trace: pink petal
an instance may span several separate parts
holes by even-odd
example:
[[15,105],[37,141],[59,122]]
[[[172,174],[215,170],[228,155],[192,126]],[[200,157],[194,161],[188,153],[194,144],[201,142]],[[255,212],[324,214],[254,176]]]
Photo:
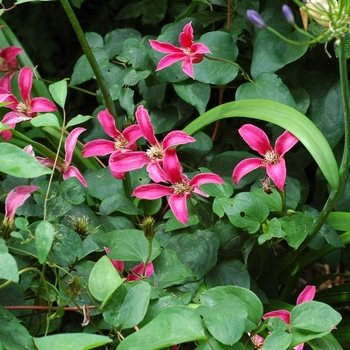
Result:
[[[55,159],[51,158],[36,157],[36,158],[41,164],[50,168],[54,168],[53,167],[55,163]],[[59,171],[62,171],[60,170],[62,169],[58,168]]]
[[201,43],[196,43],[192,45],[191,48],[190,48],[193,54],[200,54],[211,53],[210,49],[205,45]]
[[33,157],[35,157],[35,155],[32,145],[28,145],[22,149],[24,150],[24,151]]
[[77,140],[81,133],[85,131],[87,129],[80,127],[78,127],[73,130],[70,133],[66,139],[65,144],[65,150],[66,154],[65,159],[65,165],[68,166],[71,164],[73,154],[76,144]]
[[0,87],[0,101],[3,102],[8,102],[10,103],[3,107],[8,108],[9,108],[17,112],[17,107],[19,103],[18,99],[11,93],[6,89],[2,87]]
[[12,132],[9,130],[2,130],[4,131],[0,131],[0,135],[3,137],[3,141],[6,142],[10,140],[12,136]]
[[110,171],[113,176],[117,179],[121,180],[124,179],[125,175],[125,172],[121,172],[117,171],[118,170],[114,168],[116,167],[110,166]]
[[184,60],[182,64],[182,69],[185,74],[189,76],[193,79],[194,79],[194,73],[193,69],[192,58],[188,56],[184,59]]
[[150,39],[152,40],[149,40],[151,47],[156,50],[163,53],[183,53],[182,49],[179,48],[169,43],[166,43],[160,42],[156,40]]
[[173,194],[173,189],[170,187],[165,186],[160,184],[145,184],[147,185],[143,185],[136,187],[132,195],[140,199],[144,199],[151,200],[160,198],[164,196],[169,196]]
[[[138,280],[141,279],[136,275],[142,275],[144,268],[144,264],[142,261],[139,265],[135,266],[132,270],[135,274],[132,273],[128,274],[126,281],[127,282]],[[151,262],[146,265],[146,270],[145,272],[146,276],[144,277],[149,278],[154,272],[153,263]]]
[[270,144],[270,142],[265,132],[261,129],[251,124],[245,124],[238,130],[240,134],[245,141],[253,150],[257,151],[260,155],[264,156],[265,155],[267,151],[271,151],[273,150]]
[[192,137],[190,136],[186,133],[182,131],[171,131],[164,137],[162,145],[163,145],[163,149],[165,150],[172,146],[185,144],[197,141]]
[[105,140],[101,139],[97,139],[99,140],[94,140],[86,143],[83,147],[83,149],[82,154],[84,158],[94,156],[104,156],[110,154],[115,151],[115,149],[114,145],[115,145],[114,141]]
[[5,218],[4,220],[11,222],[14,220],[15,213],[18,208],[19,207],[24,204],[24,203],[28,197],[29,198],[31,193],[35,191],[40,188],[37,186],[32,185],[30,186],[18,186],[11,190],[8,195],[5,201]]
[[186,54],[182,53],[173,53],[175,54],[170,54],[162,58],[159,62],[156,70],[158,71],[168,67],[177,62],[186,59],[188,56]]
[[176,153],[176,148],[171,148],[173,149],[169,149],[164,153],[163,166],[165,173],[170,183],[174,185],[174,184],[183,182],[184,179],[182,173],[182,168]]
[[2,50],[0,57],[2,57],[6,62],[7,63],[17,56],[21,51],[24,51],[21,48],[13,46],[10,46]]
[[20,71],[19,73],[18,80],[19,87],[21,96],[24,102],[29,101],[31,100],[30,91],[31,93],[33,78],[33,69],[28,67],[23,67]]
[[137,107],[136,114],[136,118],[138,122],[141,132],[144,138],[152,145],[158,145],[158,141],[155,137],[154,131],[148,111],[141,105]]
[[262,317],[264,320],[270,317],[277,317],[281,319],[288,324],[290,324],[290,312],[286,310],[276,310],[278,311],[274,311],[264,314]]
[[10,112],[6,114],[1,122],[4,124],[11,126],[13,128],[14,128],[16,124],[21,122],[22,120],[21,115],[17,112]]
[[110,156],[109,161],[109,165],[114,168],[118,172],[125,172],[133,170],[142,168],[142,167],[150,162],[146,152],[138,151],[132,152],[134,151],[128,151],[124,152],[115,152]]
[[69,178],[74,177],[78,178],[78,179],[83,185],[83,186],[87,187],[87,183],[86,181],[77,168],[73,166],[69,166],[67,170],[63,174],[63,179],[66,180]]
[[296,304],[298,305],[304,302],[313,300],[316,292],[316,287],[314,286],[307,285],[302,292],[298,296]]
[[222,178],[218,175],[213,173],[202,173],[194,176],[192,180],[190,180],[190,185],[193,186],[198,186],[204,184],[213,183],[220,184],[224,184],[224,182]]
[[149,176],[155,183],[163,182],[167,183],[168,181],[168,180],[164,171],[160,165],[160,162],[156,161],[156,162],[149,163],[147,166],[147,171],[149,175]]
[[121,132],[117,130],[114,117],[109,113],[108,109],[105,109],[98,114],[98,119],[101,124],[103,129],[107,135],[114,139],[116,139],[121,136]]
[[179,36],[179,41],[181,46],[186,49],[186,48],[190,48],[193,43],[194,36],[193,35],[193,29],[191,23],[191,22],[187,24],[186,24]]
[[240,179],[247,174],[252,171],[259,168],[264,168],[265,164],[263,163],[263,159],[259,158],[248,158],[237,164],[238,165],[234,168],[232,176],[233,182],[237,185]]
[[135,144],[135,143],[138,139],[142,137],[142,134],[139,125],[132,125],[125,128],[122,134],[124,139],[125,139],[130,142],[128,142],[127,147],[135,149],[137,148]]
[[304,346],[304,344],[299,344],[301,345],[298,345],[292,349],[296,350],[303,350]]
[[286,179],[286,169],[285,160],[282,158],[280,158],[278,163],[277,164],[267,163],[266,166],[267,175],[273,180],[276,186],[280,191],[284,191],[284,187]]
[[42,97],[36,97],[31,100],[31,108],[32,108],[30,112],[32,113],[41,112],[47,112],[56,111],[57,109],[56,105],[54,103],[47,99]]
[[0,87],[4,88],[9,91],[11,90],[11,81],[13,77],[15,74],[15,72],[11,72],[6,74],[0,79]]
[[275,152],[281,156],[282,156],[294,146],[298,141],[298,139],[292,134],[288,131],[286,131],[276,139],[275,148]]
[[171,195],[168,200],[169,205],[174,215],[178,221],[185,225],[188,221],[187,199],[188,198],[192,195],[191,194],[186,192],[182,195],[176,194]]

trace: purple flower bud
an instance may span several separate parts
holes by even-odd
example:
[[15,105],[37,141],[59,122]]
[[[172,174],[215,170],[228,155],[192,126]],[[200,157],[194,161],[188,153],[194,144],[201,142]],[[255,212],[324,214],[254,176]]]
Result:
[[283,5],[282,7],[282,11],[285,17],[289,24],[291,24],[293,26],[295,25],[295,21],[294,16],[292,12],[292,11],[288,5]]
[[266,29],[267,27],[266,23],[258,12],[254,10],[247,10],[246,14],[249,21],[255,26],[259,28]]

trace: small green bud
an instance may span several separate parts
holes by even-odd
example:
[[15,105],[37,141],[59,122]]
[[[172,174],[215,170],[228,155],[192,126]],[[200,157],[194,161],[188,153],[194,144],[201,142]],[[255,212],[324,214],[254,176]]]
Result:
[[153,217],[146,217],[142,222],[140,225],[141,228],[144,232],[146,238],[150,241],[152,241],[154,237],[155,233],[154,229],[154,225],[155,221]]

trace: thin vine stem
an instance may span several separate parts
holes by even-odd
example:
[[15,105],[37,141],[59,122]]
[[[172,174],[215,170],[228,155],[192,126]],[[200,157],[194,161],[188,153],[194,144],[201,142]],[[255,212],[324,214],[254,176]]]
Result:
[[289,252],[277,266],[270,270],[263,276],[259,282],[263,283],[267,283],[295,262],[297,257],[301,254],[320,230],[334,206],[342,188],[345,183],[349,169],[350,161],[350,93],[347,70],[346,43],[346,39],[341,36],[339,46],[339,67],[344,116],[344,149],[339,171],[339,184],[337,189],[332,189],[328,198],[320,214],[314,223],[309,234],[297,250]]
[[78,39],[91,67],[98,82],[108,110],[110,114],[114,116],[117,128],[118,128],[117,115],[112,99],[103,74],[89,45],[82,29],[76,16],[68,0],[60,0],[61,4],[63,7],[69,19]]

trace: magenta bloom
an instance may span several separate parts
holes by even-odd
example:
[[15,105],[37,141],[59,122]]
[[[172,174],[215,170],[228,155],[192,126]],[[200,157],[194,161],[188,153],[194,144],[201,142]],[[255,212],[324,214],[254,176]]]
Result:
[[[311,286],[307,285],[304,289],[298,296],[296,304],[298,305],[304,302],[310,301],[313,300],[316,292],[316,288],[315,286]],[[277,317],[283,320],[285,323],[290,324],[290,312],[286,310],[278,310],[276,311],[268,312],[262,316],[264,320],[270,317]],[[305,344],[301,344],[294,347],[294,350],[302,350]]]
[[195,138],[188,136],[184,131],[173,131],[166,135],[162,143],[156,139],[153,127],[147,110],[142,106],[138,106],[136,113],[136,118],[143,137],[149,142],[150,146],[146,152],[142,151],[113,153],[110,158],[109,163],[112,174],[121,173],[141,168],[145,165],[147,165],[147,170],[151,179],[156,182],[167,182],[164,172],[162,168],[164,152],[172,146],[184,144],[191,142],[195,142]]
[[[83,157],[100,156],[104,156],[115,152],[118,153],[137,149],[136,141],[143,136],[138,125],[132,125],[125,128],[123,132],[117,130],[113,116],[106,110],[101,111],[98,115],[98,118],[106,134],[111,137],[114,141],[101,139],[90,141],[85,144],[82,153]],[[115,167],[110,165],[110,169],[112,173],[116,178],[121,179],[125,177],[125,172],[120,172]]]
[[284,154],[294,146],[299,141],[296,137],[287,131],[277,138],[274,149],[271,147],[270,142],[265,132],[259,128],[251,124],[246,124],[239,129],[239,133],[245,141],[251,148],[259,153],[264,158],[249,158],[242,161],[235,167],[232,176],[234,182],[236,186],[241,178],[248,173],[258,168],[266,168],[267,174],[274,182],[277,188],[281,191],[283,191],[286,178],[286,167],[284,158]]
[[179,36],[179,40],[181,48],[175,46],[169,43],[158,42],[157,40],[150,40],[150,44],[152,48],[163,53],[167,53],[168,54],[159,61],[157,68],[157,70],[163,69],[179,61],[183,61],[182,66],[183,72],[189,76],[194,79],[193,64],[195,63],[199,63],[203,60],[204,54],[211,53],[209,49],[206,45],[199,43],[194,43],[193,29],[191,23],[185,25],[182,34],[181,32]]
[[211,183],[223,184],[224,182],[219,175],[211,173],[203,173],[195,175],[190,181],[187,176],[182,173],[182,169],[176,153],[176,149],[173,148],[166,151],[164,158],[164,172],[167,180],[172,186],[167,186],[159,184],[149,184],[138,186],[132,194],[138,198],[151,200],[160,198],[164,196],[169,196],[169,205],[178,221],[179,221],[185,225],[188,220],[187,199],[194,193],[198,194],[202,196],[209,197],[206,193],[199,188],[199,185]]
[[5,201],[5,216],[3,222],[2,229],[1,234],[2,232],[2,238],[6,239],[6,240],[10,238],[10,234],[12,230],[15,214],[18,208],[23,205],[25,201],[29,198],[31,193],[40,188],[34,185],[29,186],[18,186],[11,190],[8,195]]
[[0,48],[0,72],[8,73],[14,71],[18,70],[18,63],[16,59],[14,58],[22,51],[24,51],[20,48],[15,46],[11,46],[4,48],[5,49]]
[[[81,133],[85,131],[86,129],[79,127],[71,131],[66,140],[65,145],[65,157],[64,162],[57,161],[56,165],[56,169],[63,174],[63,179],[65,180],[72,177],[77,177],[80,182],[87,188],[87,182],[77,168],[71,165],[73,154],[74,149],[76,145],[77,140]],[[50,168],[54,168],[55,159],[49,158],[36,157],[40,163]]]
[[[139,280],[142,276],[142,275],[144,268],[144,264],[142,261],[139,265],[135,266],[127,276],[126,281],[127,282]],[[124,262],[122,261],[117,260],[113,259],[110,259],[110,260],[115,268],[122,274],[124,270]],[[145,278],[149,278],[154,272],[153,264],[154,263],[150,262],[146,265]],[[110,252],[110,248],[106,247],[104,249],[107,254]]]
[[[19,71],[18,82],[19,88],[22,99],[20,102],[8,89],[0,86],[0,100],[2,95],[6,95],[11,94],[4,100],[11,103],[4,107],[12,109],[12,111],[6,114],[1,122],[14,128],[16,124],[22,121],[27,121],[35,117],[38,112],[49,112],[56,111],[57,109],[54,103],[47,99],[42,97],[31,98],[31,92],[33,80],[33,68],[24,67]],[[11,138],[12,134],[9,130],[1,131],[4,141],[7,141]]]

